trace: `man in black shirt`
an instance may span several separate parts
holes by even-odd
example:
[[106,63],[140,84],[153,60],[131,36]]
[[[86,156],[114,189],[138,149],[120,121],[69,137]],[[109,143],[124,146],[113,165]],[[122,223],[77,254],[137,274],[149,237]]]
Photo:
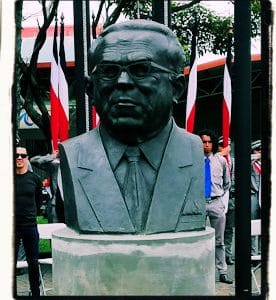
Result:
[[28,265],[29,279],[32,296],[40,296],[39,281],[39,267],[38,263],[39,253],[39,237],[36,218],[42,199],[42,183],[38,176],[28,170],[28,157],[26,148],[20,147],[16,147],[16,164],[15,187],[15,262],[17,259],[18,251],[20,240],[22,240],[26,254]]

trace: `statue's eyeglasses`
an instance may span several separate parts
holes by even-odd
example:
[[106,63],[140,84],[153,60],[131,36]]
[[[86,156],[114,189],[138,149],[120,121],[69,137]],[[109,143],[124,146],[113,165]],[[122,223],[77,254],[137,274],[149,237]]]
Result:
[[167,72],[165,73],[175,74],[175,72],[160,65],[151,61],[140,61],[142,62],[137,62],[131,63],[125,66],[120,65],[118,64],[108,63],[104,63],[96,65],[92,72],[92,74],[96,74],[100,77],[99,78],[106,81],[110,81],[118,79],[122,71],[126,71],[127,72],[129,76],[136,80],[143,79],[148,76],[154,72],[154,68],[160,71]]

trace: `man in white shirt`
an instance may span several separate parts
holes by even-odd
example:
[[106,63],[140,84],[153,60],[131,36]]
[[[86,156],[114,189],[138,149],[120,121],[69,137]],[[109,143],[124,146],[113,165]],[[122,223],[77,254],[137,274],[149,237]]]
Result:
[[218,153],[222,155],[226,159],[230,174],[231,178],[231,185],[229,195],[226,200],[226,222],[224,236],[225,247],[226,257],[226,261],[227,265],[233,265],[234,263],[233,259],[232,246],[234,233],[235,221],[235,185],[234,158],[230,156],[231,146],[231,141],[229,137],[228,144],[225,148],[223,145],[223,137],[221,136],[218,141]]
[[227,266],[225,258],[224,232],[225,228],[226,217],[225,213],[226,209],[224,198],[229,193],[230,183],[230,175],[226,161],[222,155],[216,153],[217,147],[217,138],[213,131],[204,128],[199,134],[203,144],[205,160],[205,189],[206,211],[206,216],[209,217],[211,227],[215,228],[215,236],[216,248],[215,252],[216,266],[219,273],[219,281],[225,283],[230,284],[234,281],[227,276]]

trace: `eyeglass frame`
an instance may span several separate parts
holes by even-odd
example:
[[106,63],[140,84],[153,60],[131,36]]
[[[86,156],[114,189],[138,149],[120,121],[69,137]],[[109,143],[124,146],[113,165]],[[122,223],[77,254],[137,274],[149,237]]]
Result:
[[110,78],[110,79],[106,77],[106,78],[101,77],[101,80],[108,81],[112,81],[117,80],[123,71],[127,72],[127,73],[132,79],[137,80],[142,80],[144,79],[151,74],[151,68],[150,70],[145,76],[141,76],[141,77],[133,75],[129,70],[128,68],[136,64],[145,64],[150,65],[150,66],[159,70],[167,73],[176,75],[176,72],[160,65],[152,61],[148,60],[144,61],[133,62],[126,65],[122,65],[114,63],[102,63],[95,65],[95,66],[92,71],[91,74],[92,75],[96,74],[97,70],[97,67],[102,65],[111,66],[116,66],[119,68],[119,72],[118,73],[114,78]]

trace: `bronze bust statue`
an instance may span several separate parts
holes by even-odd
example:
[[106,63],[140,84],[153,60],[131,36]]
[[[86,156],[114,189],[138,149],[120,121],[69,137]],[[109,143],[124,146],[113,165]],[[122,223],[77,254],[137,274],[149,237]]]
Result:
[[93,100],[101,120],[100,127],[64,142],[60,146],[61,170],[63,186],[66,225],[82,233],[121,233],[144,234],[198,230],[205,229],[205,206],[203,188],[203,154],[202,143],[198,137],[177,126],[172,117],[172,103],[178,101],[185,87],[183,72],[185,61],[183,50],[172,31],[165,26],[152,21],[133,20],[112,25],[105,29],[95,42],[89,54],[89,78],[87,86],[87,93]]

